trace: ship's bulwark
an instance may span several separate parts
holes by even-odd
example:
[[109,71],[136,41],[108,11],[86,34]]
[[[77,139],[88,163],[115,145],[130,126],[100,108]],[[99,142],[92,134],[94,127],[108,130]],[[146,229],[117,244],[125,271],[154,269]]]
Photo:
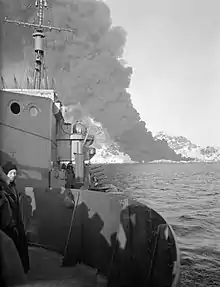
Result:
[[[158,279],[158,274],[167,274],[162,281],[157,281],[157,287],[167,286],[171,286],[173,262],[177,259],[175,242],[171,237],[172,245],[172,254],[168,252],[170,242],[164,241],[162,245],[160,243],[160,252],[163,253],[166,264],[161,265],[157,262],[161,261],[160,254],[155,254],[155,246],[158,245],[158,226],[165,223],[164,219],[158,214],[147,207],[127,198],[93,191],[81,190],[71,190],[75,203],[75,210],[69,209],[65,206],[65,193],[61,195],[60,190],[51,190],[35,189],[36,210],[32,219],[33,227],[32,241],[57,251],[62,254],[66,251],[63,262],[64,266],[74,266],[79,262],[97,269],[109,279],[109,284],[113,284],[117,282],[118,286],[147,286],[148,282],[153,282]],[[71,231],[69,238],[68,245],[66,245],[70,227]]]

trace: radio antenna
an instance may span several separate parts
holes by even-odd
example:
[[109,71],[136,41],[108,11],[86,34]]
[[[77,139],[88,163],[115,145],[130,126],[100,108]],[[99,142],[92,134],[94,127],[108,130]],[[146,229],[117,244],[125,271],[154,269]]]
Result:
[[11,20],[6,17],[5,22],[14,24],[25,27],[34,28],[33,38],[34,38],[35,63],[34,77],[33,88],[36,89],[41,89],[42,87],[42,80],[44,80],[44,85],[46,89],[48,87],[46,71],[44,53],[44,49],[45,31],[54,31],[61,32],[61,31],[74,33],[77,31],[75,30],[63,28],[59,28],[57,27],[44,25],[44,9],[48,7],[47,0],[36,0],[35,5],[38,9],[37,15],[38,21],[38,23],[32,23],[19,21],[15,20]]

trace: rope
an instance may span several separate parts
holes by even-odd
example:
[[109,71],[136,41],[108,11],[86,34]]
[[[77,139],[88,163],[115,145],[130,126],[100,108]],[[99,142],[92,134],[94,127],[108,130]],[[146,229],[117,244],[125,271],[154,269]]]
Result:
[[[77,198],[76,203],[73,210],[71,220],[70,222],[70,226],[68,234],[67,240],[64,251],[64,259],[65,257],[67,252],[68,244],[69,242],[72,229],[72,225],[76,209],[76,208],[78,204],[80,192],[77,193]],[[40,248],[51,251],[58,253],[60,253],[57,249],[51,248],[51,247],[40,244],[34,242],[30,242],[29,240],[28,245],[31,247],[35,247]]]
[[83,146],[84,146],[89,135],[89,132],[91,127],[89,127],[87,131],[86,136],[83,142]]
[[159,240],[159,227],[158,225],[157,234],[156,232],[157,236],[153,247],[152,257],[150,263],[148,275],[148,283],[151,284],[153,269],[154,262],[155,260],[155,256]]
[[80,193],[78,190],[77,196],[76,203],[73,210],[71,219],[70,224],[70,226],[68,234],[66,243],[64,251],[64,259],[66,255],[69,242],[71,233],[72,231],[72,225],[74,218],[76,210],[76,208],[78,205],[79,198],[80,194]]
[[109,266],[107,274],[107,281],[109,278],[112,270],[113,262],[116,252],[117,241],[117,237],[119,230],[120,226],[120,222],[119,225],[118,230],[116,236],[116,240],[112,254],[112,255]]

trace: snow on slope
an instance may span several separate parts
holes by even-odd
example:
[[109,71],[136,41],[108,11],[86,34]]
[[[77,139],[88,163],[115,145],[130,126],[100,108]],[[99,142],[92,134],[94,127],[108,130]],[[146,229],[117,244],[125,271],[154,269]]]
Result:
[[154,138],[157,140],[158,139],[162,140],[162,139],[166,140],[168,144],[176,153],[188,158],[191,158],[197,161],[211,162],[211,161],[215,162],[220,161],[220,147],[213,147],[209,146],[202,148],[202,147],[192,143],[191,141],[186,138],[182,136],[170,136],[163,132],[158,132],[160,133],[156,134]]

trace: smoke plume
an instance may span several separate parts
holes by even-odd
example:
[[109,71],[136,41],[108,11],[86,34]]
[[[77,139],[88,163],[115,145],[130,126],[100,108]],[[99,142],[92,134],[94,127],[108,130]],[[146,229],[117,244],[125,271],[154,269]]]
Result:
[[[175,159],[181,159],[168,146],[165,141],[154,141],[151,132],[147,130],[138,113],[133,107],[130,94],[126,90],[129,86],[132,73],[132,68],[124,64],[122,58],[127,35],[121,27],[112,26],[110,11],[108,7],[104,2],[93,0],[58,0],[56,1],[48,1],[49,8],[45,16],[45,23],[51,22],[55,26],[74,29],[75,33],[65,32],[61,33],[53,32],[47,33],[47,49],[46,62],[48,69],[48,74],[55,79],[57,91],[61,100],[68,105],[75,105],[79,104],[97,121],[101,122],[113,139],[119,144],[122,152],[128,153],[133,160]],[[11,23],[2,27],[2,54],[4,58],[4,70],[8,71],[11,64],[22,62],[24,66],[33,66],[32,41],[31,30],[27,28],[15,27]],[[32,0],[1,0],[1,16],[7,16],[11,18],[26,21],[34,20],[35,6]]]

